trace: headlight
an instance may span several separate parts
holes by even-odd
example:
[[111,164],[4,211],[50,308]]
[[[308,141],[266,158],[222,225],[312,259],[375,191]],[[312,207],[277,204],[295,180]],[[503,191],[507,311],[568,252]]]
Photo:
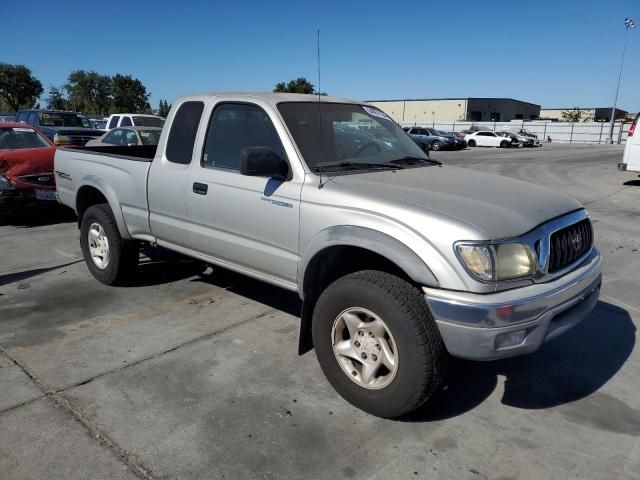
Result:
[[13,184],[5,177],[4,176],[0,176],[0,190],[14,190],[15,188]]
[[468,271],[477,279],[483,281],[497,281],[523,277],[533,274],[536,268],[536,256],[527,245],[519,243],[479,244],[463,244],[455,245],[456,252],[459,258]]
[[64,135],[56,134],[55,134],[53,139],[53,143],[56,145],[67,145],[71,143],[71,142],[70,138]]

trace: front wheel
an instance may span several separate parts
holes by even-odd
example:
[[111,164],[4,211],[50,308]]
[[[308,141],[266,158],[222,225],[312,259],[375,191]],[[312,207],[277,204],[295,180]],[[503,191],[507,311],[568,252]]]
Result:
[[431,150],[435,151],[439,151],[442,147],[441,141],[435,140],[431,143]]
[[314,345],[319,363],[325,375],[337,392],[353,405],[371,414],[386,418],[395,418],[411,412],[427,401],[442,383],[448,355],[439,332],[420,291],[409,283],[393,275],[377,271],[361,271],[342,277],[329,286],[320,296],[314,310],[312,324]]
[[104,284],[111,285],[124,283],[125,279],[137,266],[139,258],[139,251],[136,243],[122,238],[120,234],[113,214],[108,204],[99,204],[89,207],[84,213],[81,221],[80,236],[81,247],[86,264],[94,277]]
[[470,140],[467,145],[469,147],[475,147],[476,145],[476,144],[475,140]]

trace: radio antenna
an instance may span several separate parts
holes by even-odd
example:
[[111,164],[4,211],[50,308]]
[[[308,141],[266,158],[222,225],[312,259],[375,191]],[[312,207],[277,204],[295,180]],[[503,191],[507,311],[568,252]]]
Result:
[[321,30],[317,29],[317,63],[318,85],[318,101],[320,101],[321,89],[321,78],[320,57],[320,31]]

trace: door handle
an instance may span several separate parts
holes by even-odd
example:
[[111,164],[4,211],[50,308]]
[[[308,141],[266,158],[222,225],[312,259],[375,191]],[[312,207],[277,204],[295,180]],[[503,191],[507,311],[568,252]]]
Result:
[[208,191],[208,186],[207,184],[195,182],[194,184],[193,182],[193,192],[200,195],[206,195]]

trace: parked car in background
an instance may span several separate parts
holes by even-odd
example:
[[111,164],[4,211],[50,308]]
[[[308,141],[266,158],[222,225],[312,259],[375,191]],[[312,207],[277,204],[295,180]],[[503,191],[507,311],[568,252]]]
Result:
[[520,135],[512,131],[501,131],[496,133],[502,137],[507,138],[511,141],[511,146],[520,148],[525,147],[532,147],[534,143],[534,139]]
[[57,201],[53,168],[54,156],[56,148],[47,137],[34,128],[21,123],[0,123],[0,213],[6,212],[9,208],[37,201]]
[[33,126],[47,137],[57,146],[69,145],[76,146],[84,146],[86,142],[99,136],[103,133],[92,128],[88,119],[82,115],[75,112],[68,111],[52,110],[31,109],[19,111],[16,117],[16,121]]
[[533,139],[533,144],[538,146],[542,143],[539,140],[537,135],[523,128],[514,128],[510,130],[519,135],[529,138]]
[[640,172],[640,129],[638,129],[638,125],[640,122],[640,114],[638,114],[635,119],[630,128],[625,146],[622,163],[618,164],[618,169],[624,171]]
[[101,137],[88,141],[86,147],[103,146],[111,146],[115,145],[122,146],[151,145],[157,145],[159,140],[162,129],[155,127],[119,127],[104,133]]
[[465,138],[469,147],[483,146],[490,147],[496,147],[507,148],[511,146],[511,140],[503,137],[492,131],[476,131],[466,135]]
[[456,144],[453,137],[437,135],[432,134],[430,130],[424,127],[403,127],[403,130],[416,141],[426,144],[430,150],[437,151],[443,149],[454,149]]
[[424,128],[432,135],[452,140],[453,144],[452,148],[457,149],[466,148],[466,142],[464,138],[460,138],[455,133],[445,132],[434,128],[426,127]]
[[153,115],[141,114],[134,114],[120,113],[118,114],[113,114],[109,116],[107,121],[106,130],[110,130],[117,127],[132,126],[157,127],[162,128],[165,120],[161,117]]
[[15,120],[15,115],[11,113],[1,112],[0,113],[0,122],[14,122]]

